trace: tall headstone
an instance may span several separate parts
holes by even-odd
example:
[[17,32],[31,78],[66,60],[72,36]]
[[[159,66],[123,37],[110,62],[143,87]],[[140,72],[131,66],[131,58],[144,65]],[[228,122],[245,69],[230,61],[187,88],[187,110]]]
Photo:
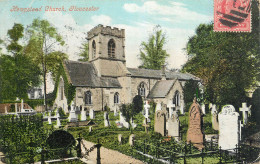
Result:
[[58,128],[62,125],[61,124],[59,117],[57,117],[57,119],[56,126],[54,127]]
[[159,133],[163,136],[167,135],[166,134],[166,119],[167,111],[159,110],[155,112],[155,118],[154,127],[154,131]]
[[93,109],[90,109],[89,114],[90,119],[94,119],[95,117],[95,113]]
[[90,126],[89,129],[89,133],[93,132],[92,131],[92,126]]
[[77,122],[77,118],[74,108],[71,108],[69,115],[69,122]]
[[202,131],[202,112],[199,105],[196,101],[196,98],[194,98],[193,103],[190,108],[189,115],[189,125],[187,133],[187,142],[189,142],[193,143],[194,146],[201,150],[203,148],[204,148],[203,142],[204,138]]
[[246,125],[248,121],[248,114],[250,113],[250,109],[251,108],[247,107],[247,103],[242,103],[242,107],[240,108],[239,109],[240,112],[242,112],[243,118],[243,125]]
[[174,105],[170,99],[167,104],[167,108],[169,109],[169,116],[172,116],[174,110],[175,104]]
[[135,134],[131,134],[129,137],[129,144],[130,146],[134,146]]
[[185,103],[184,105],[184,100],[181,100],[180,103],[180,112],[182,115],[185,114],[184,107]]
[[202,112],[205,116],[206,113],[205,108],[205,104],[203,103],[201,106]]
[[118,134],[118,140],[119,144],[122,144],[122,134]]
[[16,102],[15,104],[15,111],[16,115],[18,111],[18,106]]
[[7,114],[8,113],[7,106],[5,106],[5,114]]
[[211,114],[213,115],[214,112],[217,112],[217,109],[215,104],[212,104]]
[[157,103],[156,106],[156,111],[158,111],[162,110],[162,108],[161,103]]
[[24,106],[23,99],[21,99],[21,111],[19,112],[24,112]]
[[81,111],[81,121],[86,121],[87,120],[86,117],[86,112],[83,108]]
[[146,119],[145,117],[144,122],[142,126],[144,126],[146,134],[147,132],[148,134],[148,128],[151,126],[148,124],[147,117]]
[[172,115],[170,117],[167,122],[168,124],[168,136],[171,136],[178,140],[179,139],[179,135],[180,123],[179,118],[177,112],[178,111],[174,111]]
[[222,111],[218,114],[219,122],[219,147],[222,146],[220,147],[224,150],[235,151],[232,149],[235,149],[239,142],[240,134],[239,119],[238,121],[239,114],[240,113],[236,112],[234,106],[230,105],[225,105],[222,109]]
[[149,112],[150,106],[148,101],[145,101],[144,110],[144,117],[148,120],[146,121],[150,122],[149,116]]
[[109,119],[109,117],[108,112],[104,112],[104,126],[106,127],[110,126]]
[[218,117],[218,113],[215,111],[212,116],[212,126],[214,130],[219,130],[219,126]]

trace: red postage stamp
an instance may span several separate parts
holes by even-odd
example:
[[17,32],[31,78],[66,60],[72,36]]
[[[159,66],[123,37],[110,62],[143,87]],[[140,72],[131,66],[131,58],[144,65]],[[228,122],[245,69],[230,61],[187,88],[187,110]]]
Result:
[[251,0],[214,0],[214,31],[235,32],[251,32]]

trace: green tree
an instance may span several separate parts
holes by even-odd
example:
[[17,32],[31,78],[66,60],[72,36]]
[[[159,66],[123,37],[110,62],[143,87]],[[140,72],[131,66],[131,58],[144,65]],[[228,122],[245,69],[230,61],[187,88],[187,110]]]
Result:
[[166,37],[158,24],[154,29],[154,33],[151,35],[150,36],[147,42],[143,42],[141,43],[140,54],[140,59],[142,62],[142,66],[141,64],[140,68],[155,69],[161,69],[162,65],[165,65],[166,61],[166,58],[170,56],[169,55],[164,48],[165,43],[166,45]]
[[[41,63],[40,64],[42,68],[42,72],[44,87],[44,100],[45,110],[47,110],[46,89],[46,74],[48,73],[48,69],[47,66],[52,66],[51,64],[47,64],[49,55],[50,56],[55,55],[55,53],[53,54],[56,45],[57,46],[63,46],[64,42],[62,38],[58,33],[56,29],[46,20],[34,19],[32,23],[28,28],[27,31],[30,36],[30,39],[28,44],[26,48],[26,52],[31,55],[35,62]],[[57,66],[54,66],[53,70],[55,70]]]
[[89,47],[88,42],[82,44],[80,55],[79,53],[80,59],[77,60],[80,61],[85,62],[89,60],[89,55],[88,51]]
[[143,101],[141,96],[139,95],[138,95],[133,98],[133,102],[130,104],[122,104],[121,108],[120,109],[121,112],[124,117],[125,117],[126,121],[127,122],[128,122],[130,126],[130,130],[132,130],[132,124],[131,120],[133,120],[135,116],[143,110]]
[[222,33],[213,31],[213,24],[201,24],[196,30],[196,34],[188,40],[186,49],[191,59],[185,64],[182,71],[191,73],[202,79],[205,86],[205,98],[209,101],[220,105],[231,104],[235,105],[237,107],[244,101],[246,101],[246,90],[254,86],[259,78],[259,12],[256,1],[252,1],[252,33]]
[[195,81],[191,79],[192,80],[187,81],[184,86],[183,91],[184,95],[184,99],[186,110],[187,111],[188,111],[190,106],[193,102],[194,98],[195,97],[200,100],[201,98],[201,94],[199,88],[198,81]]
[[22,38],[24,33],[24,27],[20,24],[14,24],[13,28],[9,30],[7,34],[9,40],[7,44],[7,50],[13,55],[0,55],[0,72],[1,80],[0,84],[1,92],[1,100],[15,100],[16,97],[23,98],[27,98],[27,93],[28,89],[32,86],[36,86],[39,84],[40,80],[39,76],[40,70],[38,66],[31,62],[30,57],[23,53],[23,46],[17,42]]

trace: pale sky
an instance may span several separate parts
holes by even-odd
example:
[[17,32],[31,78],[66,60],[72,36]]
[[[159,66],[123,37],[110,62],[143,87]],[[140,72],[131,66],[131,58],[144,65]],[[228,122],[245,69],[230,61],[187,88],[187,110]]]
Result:
[[[95,26],[101,24],[125,29],[126,33],[125,44],[126,42],[126,53],[127,67],[137,67],[141,64],[138,58],[140,45],[142,41],[147,41],[147,40],[155,25],[159,24],[167,36],[167,43],[165,47],[170,56],[167,60],[168,64],[168,68],[180,68],[187,60],[186,52],[183,50],[189,38],[195,34],[195,30],[198,25],[202,23],[210,23],[213,19],[213,0],[127,0],[0,0],[0,19],[1,23],[0,28],[0,39],[6,39],[7,30],[12,28],[15,23],[22,23],[25,27],[31,23],[33,19],[37,18],[46,19],[54,26],[63,37],[66,43],[63,49],[56,48],[68,54],[70,60],[77,60],[78,58],[79,48],[82,42],[84,42],[88,31]],[[69,11],[70,6],[85,7],[95,7],[99,9],[95,11]],[[35,12],[31,12],[11,11],[15,5],[19,8],[41,8],[41,11]],[[65,11],[44,11],[47,6],[54,8],[64,7]]]

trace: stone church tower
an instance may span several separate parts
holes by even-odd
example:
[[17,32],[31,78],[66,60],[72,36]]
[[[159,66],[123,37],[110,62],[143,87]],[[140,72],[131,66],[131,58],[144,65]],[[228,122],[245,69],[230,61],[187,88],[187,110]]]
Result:
[[111,77],[117,77],[124,76],[128,73],[126,66],[125,67],[126,62],[125,57],[125,31],[124,29],[112,28],[109,26],[104,27],[103,25],[98,25],[92,29],[88,32],[89,54],[89,61],[94,64],[97,70],[98,76]]

